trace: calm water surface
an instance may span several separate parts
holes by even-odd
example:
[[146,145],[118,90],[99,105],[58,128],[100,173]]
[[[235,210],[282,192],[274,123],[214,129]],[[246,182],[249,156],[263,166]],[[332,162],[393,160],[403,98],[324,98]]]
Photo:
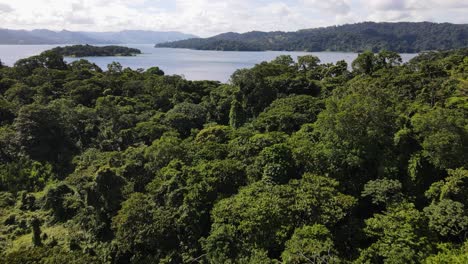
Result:
[[[191,80],[217,80],[226,82],[235,70],[243,68],[249,68],[263,61],[269,61],[280,55],[290,55],[294,58],[301,56],[310,54],[319,57],[323,63],[334,63],[340,60],[344,60],[350,64],[359,55],[355,53],[329,52],[316,52],[312,53],[302,52],[284,52],[278,51],[256,52],[234,52],[212,51],[202,51],[182,49],[156,48],[151,44],[145,45],[124,45],[126,46],[140,49],[143,54],[132,57],[89,57],[83,58],[95,63],[105,70],[109,63],[116,61],[120,63],[125,67],[129,67],[133,69],[143,68],[144,69],[155,66],[159,67],[167,74],[175,74],[182,75]],[[43,51],[56,47],[58,45],[0,45],[0,60],[5,64],[11,66],[19,59],[39,54]],[[418,54],[400,54],[405,62],[416,56]],[[76,60],[76,58],[65,58],[69,62]]]

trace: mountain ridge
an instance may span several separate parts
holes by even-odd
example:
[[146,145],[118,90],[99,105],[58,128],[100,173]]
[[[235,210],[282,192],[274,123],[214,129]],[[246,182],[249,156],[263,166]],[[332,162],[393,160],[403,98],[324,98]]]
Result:
[[23,30],[17,30],[0,28],[0,44],[84,44],[152,44],[170,41],[175,41],[197,37],[196,35],[173,31],[161,31],[139,30],[125,30],[112,32],[72,31],[66,30],[56,31],[45,29]]
[[365,50],[377,51],[383,49],[399,52],[418,52],[428,50],[444,50],[468,47],[468,24],[435,23],[429,22],[398,22],[394,23],[386,22],[381,23],[371,22],[361,22],[361,23],[315,28],[304,29],[292,32],[274,31],[270,32],[254,31],[243,33],[227,32],[208,38],[196,38],[172,42],[160,43],[155,47],[184,48],[202,50],[249,51],[264,51],[268,50],[287,51],[307,51],[311,52],[326,51],[340,51],[357,52]]

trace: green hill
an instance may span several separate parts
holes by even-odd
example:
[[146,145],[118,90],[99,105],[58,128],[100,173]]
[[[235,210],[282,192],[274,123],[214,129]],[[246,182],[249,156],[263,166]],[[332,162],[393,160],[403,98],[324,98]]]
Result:
[[155,47],[185,48],[203,50],[246,51],[264,51],[269,50],[284,51],[307,51],[311,52],[330,51],[336,51],[357,52],[367,50],[378,51],[383,49],[403,53],[412,53],[431,50],[444,50],[468,47],[468,24],[431,23],[427,22],[412,23],[408,22],[396,23],[383,23],[365,22],[362,23],[303,30],[295,32],[261,32],[255,31],[242,34],[234,33],[227,33],[208,38],[198,38],[158,44]]

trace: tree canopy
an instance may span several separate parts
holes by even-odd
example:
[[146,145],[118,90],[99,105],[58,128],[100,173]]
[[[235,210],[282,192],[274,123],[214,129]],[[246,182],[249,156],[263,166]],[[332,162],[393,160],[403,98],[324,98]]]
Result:
[[108,56],[133,56],[137,54],[141,54],[141,51],[139,49],[131,48],[120,46],[102,46],[80,45],[73,45],[71,46],[57,47],[51,50],[52,51],[63,56],[70,57],[85,57]]
[[466,49],[424,53],[407,63],[402,63],[398,54],[384,49],[378,53],[362,52],[349,68],[345,61],[323,64],[314,56],[298,57],[283,56],[234,73],[228,83],[212,81],[189,81],[178,75],[169,76],[157,67],[141,70],[132,70],[114,62],[105,70],[86,60],[65,63],[61,54],[51,51],[18,61],[13,67],[0,66],[0,263],[207,263],[292,263],[466,263],[468,242],[468,124],[467,117],[468,53]]

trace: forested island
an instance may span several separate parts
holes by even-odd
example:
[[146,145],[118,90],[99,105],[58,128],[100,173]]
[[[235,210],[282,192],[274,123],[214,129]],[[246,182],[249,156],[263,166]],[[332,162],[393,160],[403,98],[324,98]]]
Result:
[[234,72],[229,83],[210,81],[189,81],[180,76],[169,76],[157,67],[135,70],[113,63],[105,70],[86,60],[65,63],[61,54],[53,51],[20,60],[12,67],[0,66],[0,263],[16,264],[33,263],[233,263],[271,264],[281,263],[467,263],[468,253],[468,49],[424,53],[404,65],[396,52],[362,52],[349,68],[346,62],[323,64],[314,56],[302,56],[296,61],[288,55]]
[[51,50],[61,56],[70,57],[87,57],[110,56],[134,56],[138,54],[141,54],[141,50],[134,48],[125,47],[121,46],[113,46],[115,45],[107,46],[103,46],[81,45],[73,45],[71,46],[57,47]]
[[300,30],[296,32],[262,32],[256,31],[240,34],[231,32],[208,38],[196,38],[172,42],[156,44],[157,47],[184,48],[202,50],[243,51],[265,51],[269,50],[280,51],[298,51],[317,52],[326,51],[359,52],[370,50],[376,52],[384,49],[401,53],[417,53],[423,51],[456,49],[468,46],[468,24],[460,24],[420,22],[414,23],[409,22],[387,23],[364,22],[364,23],[351,24],[321,28]]

